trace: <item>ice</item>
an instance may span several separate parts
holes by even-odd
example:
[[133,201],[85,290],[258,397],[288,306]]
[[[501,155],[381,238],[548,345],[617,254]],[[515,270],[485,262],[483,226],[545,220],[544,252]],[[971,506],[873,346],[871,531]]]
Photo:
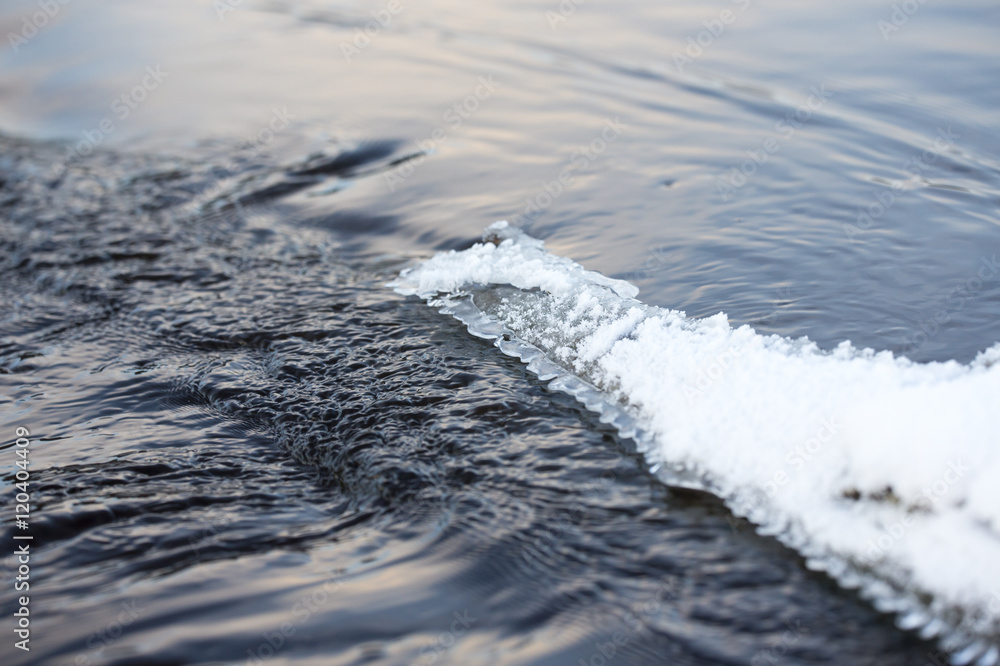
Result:
[[896,610],[907,627],[946,637],[966,636],[996,646],[1000,638],[1000,344],[989,348],[968,365],[952,362],[923,364],[845,343],[826,351],[807,340],[762,335],[748,327],[732,328],[724,314],[699,320],[638,302],[635,286],[590,272],[572,261],[546,253],[542,242],[503,222],[487,227],[483,242],[463,251],[443,253],[403,272],[392,285],[400,293],[464,303],[455,313],[475,332],[490,322],[486,336],[500,339],[501,348],[540,367],[556,388],[572,394],[637,441],[649,463],[668,482],[682,481],[716,492],[736,512],[805,554],[811,563],[851,587],[859,586],[877,607]]

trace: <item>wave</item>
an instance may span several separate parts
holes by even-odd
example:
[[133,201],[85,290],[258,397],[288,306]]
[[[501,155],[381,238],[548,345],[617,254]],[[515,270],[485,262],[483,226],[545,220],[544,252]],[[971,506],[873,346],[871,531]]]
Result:
[[416,295],[467,324],[471,334],[494,340],[502,352],[519,357],[552,388],[569,393],[637,444],[652,468],[666,483],[708,490],[723,498],[733,513],[800,552],[810,568],[825,571],[846,588],[856,588],[882,612],[896,613],[898,626],[938,640],[956,664],[991,666],[1000,660],[1000,438],[1000,343],[981,353],[968,366],[954,361],[923,364],[846,343],[824,351],[809,340],[759,334],[747,325],[733,329],[724,313],[701,319],[637,301],[637,287],[587,270],[568,259],[547,253],[541,241],[502,221],[488,227],[481,242],[466,250],[445,252],[404,271],[389,285],[401,294]]

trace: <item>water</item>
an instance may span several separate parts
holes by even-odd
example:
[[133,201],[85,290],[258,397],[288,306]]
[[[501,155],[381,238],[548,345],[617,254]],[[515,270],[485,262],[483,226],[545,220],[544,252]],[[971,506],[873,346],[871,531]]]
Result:
[[[30,655],[3,641],[4,663],[247,663],[505,663],[930,663],[939,646],[913,635],[726,509],[717,497],[665,485],[628,441],[455,322],[383,286],[405,266],[438,250],[468,247],[494,219],[516,219],[558,255],[639,286],[642,301],[704,317],[722,311],[764,333],[809,337],[827,350],[844,340],[924,361],[968,360],[997,341],[998,282],[976,276],[997,250],[997,6],[989,2],[927,3],[892,23],[892,4],[742,2],[709,4],[406,3],[269,2],[246,1],[220,15],[210,3],[69,3],[25,42],[0,53],[1,131],[0,165],[3,255],[3,377],[6,489],[12,490],[14,428],[31,430],[35,550]],[[12,1],[0,6],[0,35],[19,31],[38,6]],[[376,11],[392,17],[368,42],[358,36]],[[0,595],[5,615],[16,607],[10,590]]]
[[964,366],[955,362],[915,364],[907,358],[843,344],[828,352],[808,340],[761,335],[746,325],[733,329],[723,314],[699,320],[637,301],[635,286],[591,272],[566,259],[546,253],[541,241],[502,221],[488,227],[483,242],[461,252],[442,253],[404,272],[391,284],[399,293],[426,297],[429,304],[467,324],[471,334],[493,341],[503,353],[517,357],[552,389],[566,392],[636,445],[664,482],[716,493],[736,513],[806,556],[807,567],[828,572],[846,588],[858,588],[877,608],[899,612],[901,626],[921,629],[922,636],[942,635],[942,644],[961,647],[955,662],[996,659],[989,647],[1000,633],[996,612],[1000,582],[993,564],[1000,555],[1000,537],[992,527],[1000,521],[995,480],[1000,462],[992,435],[1000,385],[1000,343]]

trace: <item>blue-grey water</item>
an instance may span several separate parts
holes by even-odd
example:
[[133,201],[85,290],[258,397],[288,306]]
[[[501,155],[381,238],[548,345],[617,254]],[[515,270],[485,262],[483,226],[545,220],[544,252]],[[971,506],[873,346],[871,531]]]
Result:
[[[643,301],[705,316],[721,311],[764,332],[809,337],[827,349],[845,339],[919,360],[967,360],[999,339],[1000,273],[989,270],[1000,247],[1000,5],[989,2],[790,2],[747,0],[694,3],[356,1],[10,2],[0,2],[0,444],[5,506],[0,661],[5,664],[906,664],[945,663],[937,645],[913,635],[730,513],[711,495],[667,487],[649,472],[630,444],[456,322],[384,287],[401,268],[438,250],[468,246],[494,219],[511,219],[545,240],[550,251],[640,286]],[[14,515],[18,426],[30,431],[31,652],[15,648]]]

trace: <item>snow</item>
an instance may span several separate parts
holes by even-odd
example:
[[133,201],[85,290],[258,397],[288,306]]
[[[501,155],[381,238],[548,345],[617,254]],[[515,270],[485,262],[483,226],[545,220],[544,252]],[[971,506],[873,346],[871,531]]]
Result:
[[487,228],[484,242],[463,251],[442,253],[402,273],[393,286],[401,293],[436,299],[473,294],[476,309],[518,340],[541,350],[553,362],[603,395],[598,411],[622,405],[641,428],[640,443],[651,467],[681,472],[724,498],[735,514],[746,516],[845,583],[859,581],[876,600],[886,590],[910,605],[919,604],[961,636],[998,643],[1000,620],[1000,344],[991,347],[966,366],[955,362],[919,364],[886,352],[854,348],[848,341],[826,352],[807,340],[761,335],[748,327],[732,328],[724,314],[700,320],[640,303],[634,286],[587,271],[570,260],[546,253],[541,242],[502,222]]

